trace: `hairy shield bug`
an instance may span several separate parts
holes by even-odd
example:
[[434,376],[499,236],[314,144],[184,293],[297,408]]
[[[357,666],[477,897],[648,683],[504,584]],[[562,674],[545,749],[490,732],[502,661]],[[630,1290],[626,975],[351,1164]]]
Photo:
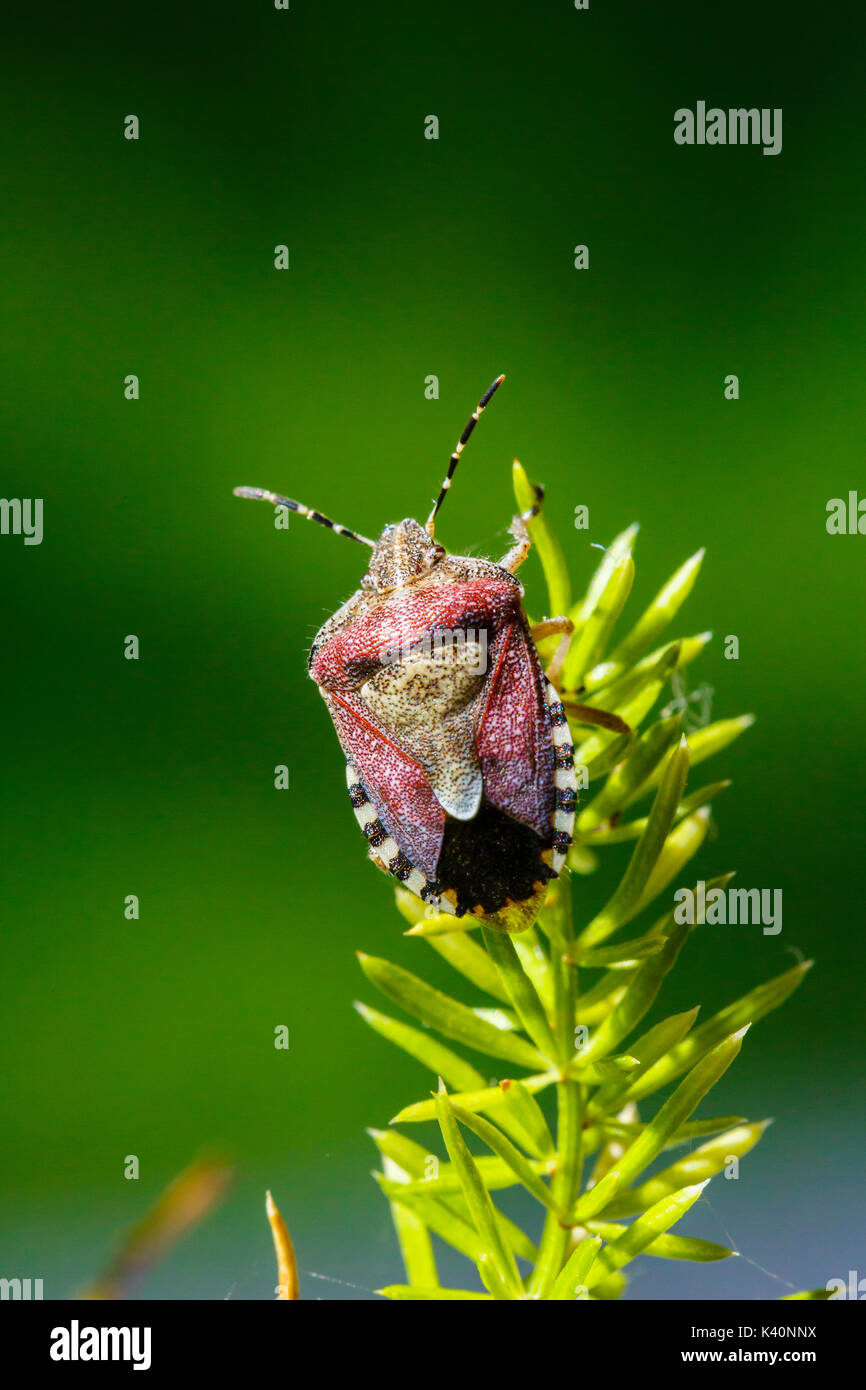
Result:
[[[318,631],[309,656],[309,671],[327,706],[346,759],[348,792],[372,859],[435,911],[463,916],[467,912],[513,932],[523,929],[534,916],[546,883],[561,872],[572,837],[576,792],[572,740],[555,684],[573,626],[566,617],[553,618],[531,629],[522,605],[523,589],[515,573],[529,553],[528,513],[513,517],[509,529],[515,543],[498,562],[449,554],[435,539],[435,522],[464,447],[484,408],[505,377],[499,376],[482,397],[455,446],[439,495],[424,527],[411,518],[386,526],[375,543],[287,497],[257,488],[236,488],[234,494],[288,508],[372,549],[371,561],[357,591]],[[561,635],[560,645],[545,676],[533,638]],[[580,709],[584,722],[596,722],[593,711]]]

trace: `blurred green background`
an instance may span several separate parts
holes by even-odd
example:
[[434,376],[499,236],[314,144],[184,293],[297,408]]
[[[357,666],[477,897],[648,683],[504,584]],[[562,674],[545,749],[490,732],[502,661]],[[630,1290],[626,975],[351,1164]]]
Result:
[[[364,552],[309,525],[275,532],[270,511],[231,499],[239,482],[283,489],[368,534],[405,515],[424,516],[466,415],[496,372],[509,375],[467,452],[439,532],[452,550],[498,555],[507,547],[512,456],[546,484],[548,508],[580,586],[616,531],[641,521],[632,618],[682,559],[705,543],[708,560],[677,630],[717,634],[691,678],[715,687],[714,718],[754,710],[759,721],[711,770],[734,778],[696,867],[707,876],[735,867],[740,885],[784,890],[782,935],[741,927],[700,930],[663,995],[665,1013],[700,1003],[710,1012],[806,953],[818,962],[802,991],[754,1030],[712,1107],[777,1121],[735,1182],[716,1182],[687,1229],[735,1245],[750,1259],[702,1269],[645,1260],[629,1297],[769,1297],[863,1268],[863,1120],[862,713],[865,538],[826,534],[826,501],[866,484],[863,461],[862,97],[854,10],[748,6],[471,3],[408,8],[294,0],[288,13],[269,5],[10,7],[3,50],[2,494],[45,498],[44,544],[0,537],[5,665],[1,1274],[44,1278],[46,1297],[64,1297],[102,1267],[116,1237],[198,1151],[219,1146],[239,1162],[230,1199],[137,1289],[140,1296],[270,1298],[275,1278],[262,1194],[271,1185],[295,1237],[307,1297],[362,1298],[400,1273],[387,1211],[368,1175],[375,1153],[362,1127],[381,1124],[427,1086],[422,1070],[367,1031],[349,1002],[371,997],[352,952],[386,954],[444,984],[446,969],[422,943],[404,941],[387,882],[369,867],[345,794],[342,755],[304,663],[313,632],[361,578]],[[784,108],[784,149],[675,147],[673,110],[697,103]],[[606,898],[629,852],[620,845],[577,893],[586,919]],[[543,607],[536,560],[525,567],[530,605]],[[275,764],[290,765],[291,790],[274,790]],[[590,246],[590,270],[573,269],[574,244]],[[275,1025],[291,1028],[290,1052],[273,1049]],[[291,270],[274,270],[275,244],[290,246]],[[590,506],[590,531],[572,528],[576,504]],[[123,1156],[135,1153],[142,1178],[123,1180]],[[739,374],[740,400],[723,399],[726,374]],[[126,374],[140,376],[140,400],[123,399]],[[140,637],[140,661],[122,658],[128,633]],[[140,921],[123,918],[128,893],[140,895]],[[140,140],[122,138],[128,113],[140,116]],[[740,637],[739,661],[721,655],[727,633]],[[426,115],[440,117],[440,140],[423,139]],[[439,375],[440,400],[424,399],[427,375]]]

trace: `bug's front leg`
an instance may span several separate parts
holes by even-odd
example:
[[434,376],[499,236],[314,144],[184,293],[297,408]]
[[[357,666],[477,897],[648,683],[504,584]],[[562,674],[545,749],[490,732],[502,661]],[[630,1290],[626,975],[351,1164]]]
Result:
[[[574,631],[574,624],[567,617],[557,617],[536,623],[530,628],[532,639],[536,642],[561,633],[561,640],[545,673],[548,680],[558,689],[558,681]],[[614,713],[580,703],[574,696],[563,695],[562,700],[570,718],[579,723],[598,726],[620,734],[631,732],[630,726]]]
[[528,556],[532,543],[527,524],[540,510],[540,505],[544,494],[542,487],[535,487],[537,502],[524,512],[513,517],[508,529],[515,541],[514,545],[498,563],[503,568],[513,574]]
[[574,631],[574,625],[568,617],[561,616],[542,621],[534,625],[531,629],[532,638],[536,643],[550,636],[560,635],[561,639],[545,673],[549,681],[558,688],[558,682]]
[[544,497],[544,488],[540,485],[534,484],[535,503],[525,511],[513,517],[508,529],[516,543],[499,562],[502,568],[514,573],[528,556],[532,542],[527,523],[539,514]]
[[579,703],[574,697],[562,696],[562,702],[570,720],[582,724],[601,727],[619,734],[629,734],[633,731],[630,726],[617,715],[609,711]]

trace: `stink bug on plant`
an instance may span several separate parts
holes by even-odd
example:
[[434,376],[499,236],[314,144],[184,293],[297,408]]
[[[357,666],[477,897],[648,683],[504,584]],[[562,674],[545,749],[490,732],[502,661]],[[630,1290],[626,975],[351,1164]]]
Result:
[[[286,497],[259,488],[237,487],[235,494],[289,509],[373,550],[359,589],[318,631],[309,656],[309,671],[327,706],[344,753],[349,797],[373,859],[434,911],[461,916],[469,913],[511,932],[522,930],[534,919],[548,881],[561,873],[572,838],[577,793],[571,734],[555,685],[573,627],[567,617],[555,617],[531,628],[522,605],[523,587],[514,574],[531,550],[527,524],[537,507],[513,518],[509,528],[514,543],[499,562],[449,554],[435,538],[435,522],[464,447],[486,405],[505,377],[499,376],[480,400],[451,455],[446,477],[425,526],[411,519],[387,525],[375,542]],[[561,640],[546,675],[533,640],[559,634]],[[581,707],[581,721],[611,723],[614,717]]]

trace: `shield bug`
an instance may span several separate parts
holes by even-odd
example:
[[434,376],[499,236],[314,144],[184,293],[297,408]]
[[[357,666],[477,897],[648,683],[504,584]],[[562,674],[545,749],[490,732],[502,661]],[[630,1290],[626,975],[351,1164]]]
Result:
[[[573,627],[566,617],[553,618],[531,629],[522,605],[523,587],[514,574],[530,552],[529,512],[513,517],[509,529],[514,542],[499,562],[449,554],[435,538],[435,523],[463,449],[484,409],[504,378],[500,375],[484,394],[458,440],[438,497],[424,526],[411,519],[387,525],[375,542],[288,498],[259,488],[237,487],[234,494],[285,507],[373,550],[359,589],[317,632],[309,657],[309,672],[326,703],[345,757],[348,794],[372,858],[433,910],[462,916],[468,912],[514,932],[533,919],[546,883],[560,874],[571,842],[576,801],[573,748],[567,719],[554,683]],[[533,639],[558,634],[562,639],[546,675]]]

